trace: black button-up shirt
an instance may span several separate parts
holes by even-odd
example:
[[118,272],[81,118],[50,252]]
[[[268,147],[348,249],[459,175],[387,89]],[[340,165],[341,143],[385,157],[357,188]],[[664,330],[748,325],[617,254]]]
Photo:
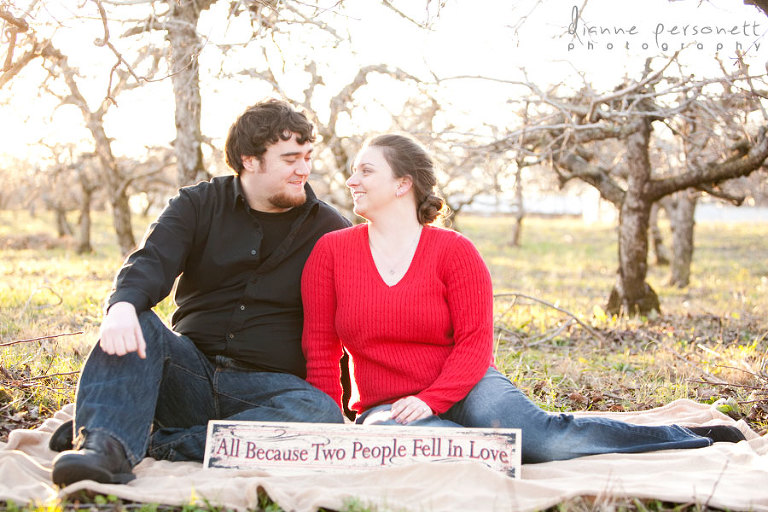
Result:
[[131,302],[139,313],[153,307],[170,293],[177,276],[178,282],[175,297],[177,308],[172,317],[173,330],[190,337],[206,356],[224,355],[257,370],[291,373],[305,378],[305,362],[301,348],[303,313],[300,290],[301,271],[316,241],[327,232],[349,226],[350,222],[327,204],[317,199],[310,187],[306,184],[307,202],[296,209],[289,231],[268,255],[262,255],[263,230],[256,213],[248,205],[237,176],[227,176],[181,189],[154,223],[149,228],[141,246],[129,256],[116,277],[114,290],[108,301],[108,306],[121,301]]

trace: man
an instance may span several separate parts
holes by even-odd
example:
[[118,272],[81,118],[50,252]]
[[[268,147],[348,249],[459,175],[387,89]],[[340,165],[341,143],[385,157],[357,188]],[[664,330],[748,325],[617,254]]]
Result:
[[[327,232],[349,226],[350,222],[316,197],[308,184],[314,128],[305,116],[282,101],[268,100],[247,109],[230,128],[226,143],[226,159],[235,174],[181,189],[148,231],[141,247],[129,256],[117,276],[101,328],[100,339],[85,363],[77,390],[74,449],[59,454],[53,462],[52,480],[62,486],[85,479],[108,483],[123,483],[135,478],[131,470],[145,455],[167,460],[203,460],[207,422],[212,419],[266,421],[343,422],[340,410],[328,396],[303,381],[307,370],[301,349],[302,311],[299,280],[305,262],[316,241]],[[169,294],[178,277],[171,332],[150,309]],[[52,436],[51,448],[62,449],[69,444],[73,427],[65,425]]]

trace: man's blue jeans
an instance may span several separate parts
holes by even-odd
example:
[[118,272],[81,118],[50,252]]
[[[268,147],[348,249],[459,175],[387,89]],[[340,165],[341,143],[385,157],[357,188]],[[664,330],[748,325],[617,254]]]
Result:
[[97,344],[90,354],[81,374],[77,392],[75,424],[76,432],[82,427],[87,431],[104,431],[121,442],[132,465],[137,465],[146,454],[159,460],[203,460],[208,420],[216,419],[263,421],[343,423],[342,413],[332,399],[293,374],[261,372],[239,366],[229,358],[218,356],[212,361],[200,352],[191,340],[168,329],[153,312],[145,312],[138,317],[146,343],[146,360],[133,353],[121,357],[105,354]]
[[[711,439],[694,434],[686,428],[677,425],[661,426],[640,426],[601,417],[575,417],[569,414],[551,414],[539,408],[495,368],[489,368],[486,374],[467,396],[444,413],[410,423],[415,426],[519,428],[522,432],[522,463],[534,463],[569,459],[582,456],[606,453],[634,453],[667,449],[699,448],[711,445]],[[388,409],[389,404],[372,408],[361,415],[357,422],[368,424],[398,424],[391,420],[366,422],[366,418],[374,412]]]

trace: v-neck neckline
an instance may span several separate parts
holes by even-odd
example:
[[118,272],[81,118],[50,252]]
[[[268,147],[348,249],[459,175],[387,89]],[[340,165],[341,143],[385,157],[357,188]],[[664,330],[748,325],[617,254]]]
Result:
[[405,272],[400,279],[392,284],[388,284],[375,262],[370,244],[370,239],[369,226],[366,225],[363,241],[368,260],[370,265],[377,276],[380,283],[389,289],[393,289],[405,281],[411,273],[413,265],[420,253],[423,239],[427,226],[425,226],[421,229],[414,253],[407,267]]

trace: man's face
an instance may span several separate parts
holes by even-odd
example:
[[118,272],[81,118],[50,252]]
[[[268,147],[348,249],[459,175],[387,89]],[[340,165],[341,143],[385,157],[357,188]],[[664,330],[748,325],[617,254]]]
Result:
[[311,141],[300,145],[296,140],[296,133],[288,140],[280,140],[276,143],[268,146],[261,160],[253,156],[243,156],[244,170],[241,174],[241,180],[250,206],[255,210],[274,213],[286,211],[294,207],[302,205],[306,200],[306,195],[304,187],[311,171],[311,154],[313,149]]

